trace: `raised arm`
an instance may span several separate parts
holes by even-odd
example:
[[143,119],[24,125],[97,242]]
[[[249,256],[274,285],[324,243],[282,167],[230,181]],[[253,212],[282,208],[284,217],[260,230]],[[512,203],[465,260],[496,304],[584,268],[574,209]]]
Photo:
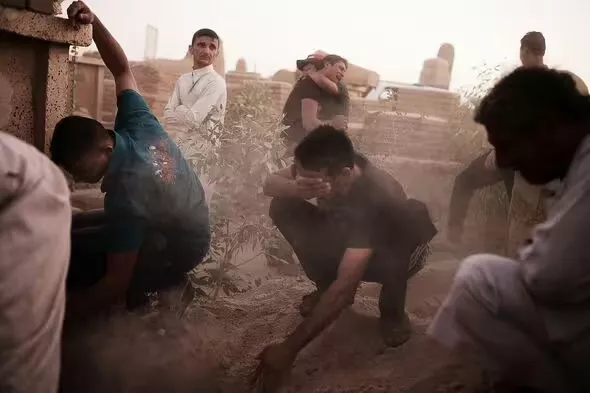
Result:
[[106,66],[113,75],[115,82],[117,95],[123,91],[128,90],[132,90],[137,91],[137,85],[130,68],[128,60],[123,50],[119,44],[103,24],[98,17],[95,16],[87,5],[82,1],[74,1],[69,7],[67,13],[69,18],[75,25],[90,24],[93,26],[93,39],[102,58]]
[[341,92],[338,85],[334,82],[322,74],[318,72],[313,72],[308,75],[319,87],[328,92],[334,95],[339,95]]
[[75,1],[68,8],[68,16],[74,25],[84,25],[91,24],[93,28],[93,39],[104,62],[113,75],[115,80],[117,99],[117,115],[115,121],[115,129],[120,132],[124,130],[131,133],[139,131],[144,132],[163,132],[158,121],[139,92],[127,58],[121,47],[98,18],[92,12],[83,1]]

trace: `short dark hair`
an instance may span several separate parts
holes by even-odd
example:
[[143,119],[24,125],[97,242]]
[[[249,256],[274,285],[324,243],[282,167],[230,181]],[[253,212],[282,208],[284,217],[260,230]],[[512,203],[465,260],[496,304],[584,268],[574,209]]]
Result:
[[590,97],[586,96],[579,92],[572,77],[569,73],[543,67],[520,67],[501,79],[483,99],[476,111],[474,119],[489,130],[522,134],[535,132],[540,124],[547,121],[549,116],[563,124],[575,125],[587,121],[590,117]]
[[55,127],[53,135],[50,144],[50,150],[51,158],[56,165],[62,166],[66,169],[110,136],[101,123],[93,119],[80,116],[68,116],[59,121]]
[[339,62],[342,62],[348,68],[349,65],[347,60],[339,55],[331,54],[326,56],[323,59],[323,64],[327,64],[334,65]]
[[315,171],[327,170],[329,174],[336,174],[346,167],[352,168],[354,165],[355,151],[351,140],[344,131],[338,130],[331,126],[323,125],[308,133],[297,146],[294,151],[294,157],[304,169]]
[[192,38],[191,45],[195,42],[197,38],[202,37],[208,37],[220,41],[220,39],[218,35],[214,30],[207,28],[203,28],[195,32]]
[[535,54],[539,56],[544,56],[546,51],[546,44],[545,39],[542,33],[537,31],[532,31],[526,33],[521,39],[520,43],[522,48],[526,48]]

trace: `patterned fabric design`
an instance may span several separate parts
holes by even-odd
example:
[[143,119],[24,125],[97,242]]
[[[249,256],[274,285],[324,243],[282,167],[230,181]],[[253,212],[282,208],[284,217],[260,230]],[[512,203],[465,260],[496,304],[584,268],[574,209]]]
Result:
[[410,260],[409,269],[409,277],[412,277],[424,268],[427,259],[432,253],[432,251],[429,243],[423,244],[418,246],[411,255]]

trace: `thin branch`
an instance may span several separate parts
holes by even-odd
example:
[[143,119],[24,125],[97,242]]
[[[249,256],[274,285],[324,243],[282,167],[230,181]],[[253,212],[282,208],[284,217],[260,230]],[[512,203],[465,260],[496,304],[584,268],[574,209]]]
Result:
[[237,268],[246,264],[257,258],[259,256],[263,254],[267,254],[263,251],[262,251],[257,254],[249,258],[245,261],[238,264],[233,267],[236,268]]

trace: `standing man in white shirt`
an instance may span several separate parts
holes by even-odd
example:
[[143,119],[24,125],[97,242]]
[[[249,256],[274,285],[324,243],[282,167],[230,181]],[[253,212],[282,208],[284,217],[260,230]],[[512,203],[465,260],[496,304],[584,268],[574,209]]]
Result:
[[[220,39],[216,32],[208,28],[204,28],[197,31],[193,36],[189,50],[193,57],[193,71],[182,75],[178,80],[164,112],[164,128],[174,141],[182,148],[184,142],[188,142],[199,138],[198,129],[210,130],[223,125],[227,100],[227,91],[225,79],[214,70],[213,65],[219,54],[220,48]],[[206,173],[200,172],[199,177],[204,189],[207,201],[211,199],[213,192],[213,186]]]
[[178,80],[173,92],[165,109],[164,118],[165,127],[169,134],[174,138],[190,132],[195,129],[201,127],[206,120],[212,123],[223,123],[226,108],[227,94],[225,79],[214,70],[213,65],[218,56],[220,48],[220,38],[212,29],[200,29],[194,34],[189,50],[193,57],[193,71],[182,75]]

